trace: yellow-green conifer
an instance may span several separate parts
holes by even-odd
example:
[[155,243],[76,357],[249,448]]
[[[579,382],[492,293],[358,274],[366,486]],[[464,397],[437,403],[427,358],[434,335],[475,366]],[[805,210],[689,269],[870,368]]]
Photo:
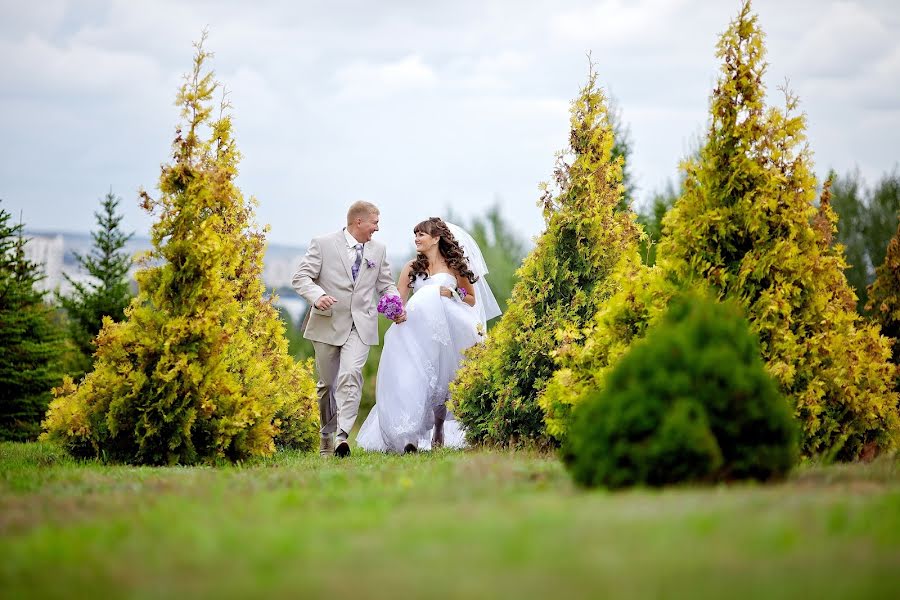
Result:
[[546,228],[520,269],[508,307],[500,322],[492,329],[485,344],[474,347],[461,368],[451,392],[454,412],[466,427],[470,442],[495,444],[544,443],[550,442],[537,398],[554,369],[554,354],[563,339],[573,338],[616,289],[608,276],[622,260],[640,263],[637,248],[640,231],[632,212],[615,210],[625,191],[622,181],[622,158],[613,158],[614,137],[605,96],[597,85],[592,66],[587,83],[571,106],[570,153],[560,156],[554,175],[558,191],[555,195],[545,186],[542,200]]
[[224,97],[217,117],[213,118],[213,96],[220,86],[203,66],[210,55],[199,43],[192,70],[176,98],[184,121],[173,144],[173,163],[163,166],[156,200],[142,191],[143,207],[158,217],[152,229],[153,248],[137,276],[140,290],[120,324],[106,319],[98,336],[94,370],[78,385],[69,380],[58,391],[45,420],[46,438],[60,441],[76,454],[104,456],[115,461],[151,464],[210,462],[271,454],[277,440],[307,448],[315,441],[314,387],[309,364],[297,364],[288,354],[283,324],[270,300],[264,300],[261,275],[265,236],[254,224],[252,206],[234,184],[239,158]]
[[[842,272],[846,265],[840,250],[830,244],[837,220],[829,205],[827,188],[816,208],[816,184],[805,136],[805,117],[796,113],[797,99],[786,91],[786,109],[766,109],[762,79],[765,69],[763,36],[748,0],[722,37],[717,48],[723,68],[711,100],[711,121],[708,135],[698,157],[684,163],[684,192],[664,221],[665,234],[659,248],[656,274],[645,270],[598,314],[597,326],[581,350],[568,355],[552,389],[552,396],[541,400],[550,416],[566,414],[566,407],[576,403],[586,386],[603,384],[597,376],[619,355],[609,350],[622,346],[623,333],[617,324],[627,322],[629,335],[641,335],[677,287],[697,282],[708,284],[719,297],[735,299],[743,308],[760,339],[762,356],[785,395],[791,398],[803,430],[802,451],[809,456],[829,451],[848,459],[866,450],[895,446],[900,432],[896,394],[889,389],[894,376],[888,340],[879,334],[878,328],[862,321],[855,312],[855,298]],[[564,431],[564,419],[555,422]]]

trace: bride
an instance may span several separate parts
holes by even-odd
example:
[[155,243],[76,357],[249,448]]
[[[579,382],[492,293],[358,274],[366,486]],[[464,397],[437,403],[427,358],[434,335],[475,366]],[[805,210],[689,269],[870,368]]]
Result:
[[[500,315],[500,309],[484,278],[488,271],[478,246],[468,233],[456,226],[433,217],[414,226],[416,258],[404,266],[397,286],[407,313],[406,322],[392,325],[386,334],[376,382],[376,403],[359,431],[356,444],[364,450],[403,453],[442,446],[461,447],[465,446],[464,432],[446,408],[450,384],[456,373],[464,350],[484,339],[487,320]],[[410,291],[415,292],[407,302]]]

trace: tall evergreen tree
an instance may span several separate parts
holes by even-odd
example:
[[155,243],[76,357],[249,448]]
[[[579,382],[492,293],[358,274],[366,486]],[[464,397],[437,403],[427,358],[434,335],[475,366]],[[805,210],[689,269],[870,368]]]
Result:
[[839,177],[833,170],[829,175],[832,185],[831,192],[833,209],[839,217],[838,227],[834,242],[841,244],[848,267],[845,272],[848,282],[854,289],[858,299],[857,308],[862,310],[866,302],[865,292],[866,286],[870,283],[869,272],[872,268],[866,242],[867,213],[866,198],[866,191],[860,174],[858,170]]
[[587,386],[603,384],[595,375],[620,354],[621,342],[643,334],[677,286],[702,281],[721,297],[732,298],[742,306],[760,340],[763,358],[785,395],[791,398],[804,432],[802,450],[807,456],[830,452],[848,460],[866,452],[894,447],[900,437],[897,394],[890,389],[895,373],[888,340],[873,326],[861,321],[855,311],[855,299],[842,272],[847,263],[832,245],[836,218],[830,206],[828,185],[816,209],[816,186],[804,133],[805,118],[796,114],[797,99],[787,93],[786,110],[766,109],[762,81],[765,68],[763,37],[748,0],[718,43],[718,56],[722,61],[721,74],[711,100],[711,124],[698,159],[684,162],[684,192],[664,220],[665,235],[659,247],[657,268],[621,276],[629,284],[598,314],[598,325],[580,352],[563,365],[551,397],[541,402],[554,422],[564,430],[566,407],[576,404]]
[[297,364],[288,354],[283,324],[271,300],[264,300],[261,277],[265,239],[253,222],[253,201],[247,203],[234,183],[239,158],[224,97],[217,118],[213,119],[213,95],[220,86],[203,66],[210,55],[199,42],[192,72],[186,77],[177,99],[185,123],[173,143],[173,163],[162,167],[157,200],[142,191],[143,207],[158,216],[152,230],[153,249],[137,277],[140,291],[119,323],[106,319],[98,337],[95,367],[78,386],[68,379],[53,402],[45,422],[48,438],[60,440],[75,454],[103,455],[112,460],[135,463],[164,464],[237,460],[273,452],[277,442],[310,448],[316,438],[315,390],[309,363]]
[[454,412],[466,427],[471,442],[497,444],[550,443],[537,398],[554,369],[554,353],[559,345],[559,331],[578,332],[616,288],[608,276],[621,260],[639,262],[637,247],[640,230],[631,212],[615,210],[625,192],[622,182],[622,158],[613,158],[614,137],[606,100],[597,83],[592,64],[586,85],[571,106],[570,153],[560,156],[554,174],[557,194],[546,185],[541,201],[546,227],[532,252],[523,261],[507,309],[485,343],[474,347],[461,367],[451,391]]
[[875,281],[875,269],[884,262],[886,250],[895,230],[897,216],[900,211],[900,172],[895,168],[892,172],[885,174],[872,189],[866,186],[858,170],[839,177],[833,172],[829,175],[832,180],[832,206],[839,218],[836,242],[843,245],[848,267],[845,273],[858,298],[857,309],[864,313],[868,298],[867,288]]
[[44,303],[43,294],[34,287],[43,277],[40,265],[28,260],[25,255],[26,240],[23,236],[23,224],[11,224],[11,215],[0,206],[0,440],[24,441],[35,439],[40,431],[40,423],[51,397],[51,388],[62,380],[61,361],[63,346],[60,328],[54,321],[51,308]]
[[889,173],[884,174],[871,191],[867,202],[868,214],[866,224],[866,238],[867,250],[873,270],[878,266],[884,264],[891,239],[895,236],[898,217],[900,213],[900,171],[896,167]]
[[121,200],[110,191],[101,202],[101,212],[95,212],[98,229],[92,233],[93,247],[87,256],[75,254],[76,262],[94,279],[86,283],[71,279],[68,275],[63,275],[73,288],[73,292],[67,297],[57,293],[57,300],[67,313],[70,338],[80,354],[78,363],[70,374],[76,380],[91,368],[93,354],[96,348],[94,341],[102,326],[104,317],[108,317],[115,321],[122,321],[131,298],[127,276],[133,260],[123,249],[133,234],[126,234],[119,229],[123,216],[115,212]]
[[[867,310],[871,312],[874,318],[881,326],[883,333],[893,338],[893,349],[892,360],[894,364],[900,366],[900,225],[899,223],[896,232],[888,245],[884,261],[877,269],[877,276],[874,282],[868,289],[869,296]],[[900,391],[900,384],[895,386]]]

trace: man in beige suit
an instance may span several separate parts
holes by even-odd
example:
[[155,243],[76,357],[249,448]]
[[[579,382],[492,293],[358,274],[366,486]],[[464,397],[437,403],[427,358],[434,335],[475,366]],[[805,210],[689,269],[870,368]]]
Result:
[[[318,375],[317,389],[321,424],[320,455],[350,455],[348,437],[358,414],[363,380],[362,369],[367,359],[370,346],[379,344],[377,302],[374,295],[400,295],[394,284],[384,245],[372,240],[372,236],[379,228],[379,212],[375,204],[359,201],[348,209],[347,227],[340,231],[312,239],[292,279],[292,286],[311,306],[304,334],[314,345]],[[406,319],[405,312],[394,320],[399,323]]]

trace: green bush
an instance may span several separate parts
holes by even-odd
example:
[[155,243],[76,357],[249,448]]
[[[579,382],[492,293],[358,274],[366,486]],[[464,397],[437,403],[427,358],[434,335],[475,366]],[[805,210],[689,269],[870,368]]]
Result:
[[656,486],[684,482],[707,482],[753,478],[763,480],[785,475],[798,458],[798,430],[788,402],[764,368],[757,339],[736,305],[719,303],[698,293],[686,293],[674,298],[667,313],[611,370],[604,388],[588,394],[575,410],[569,436],[563,449],[563,458],[576,481],[583,485],[616,488],[637,484]]

